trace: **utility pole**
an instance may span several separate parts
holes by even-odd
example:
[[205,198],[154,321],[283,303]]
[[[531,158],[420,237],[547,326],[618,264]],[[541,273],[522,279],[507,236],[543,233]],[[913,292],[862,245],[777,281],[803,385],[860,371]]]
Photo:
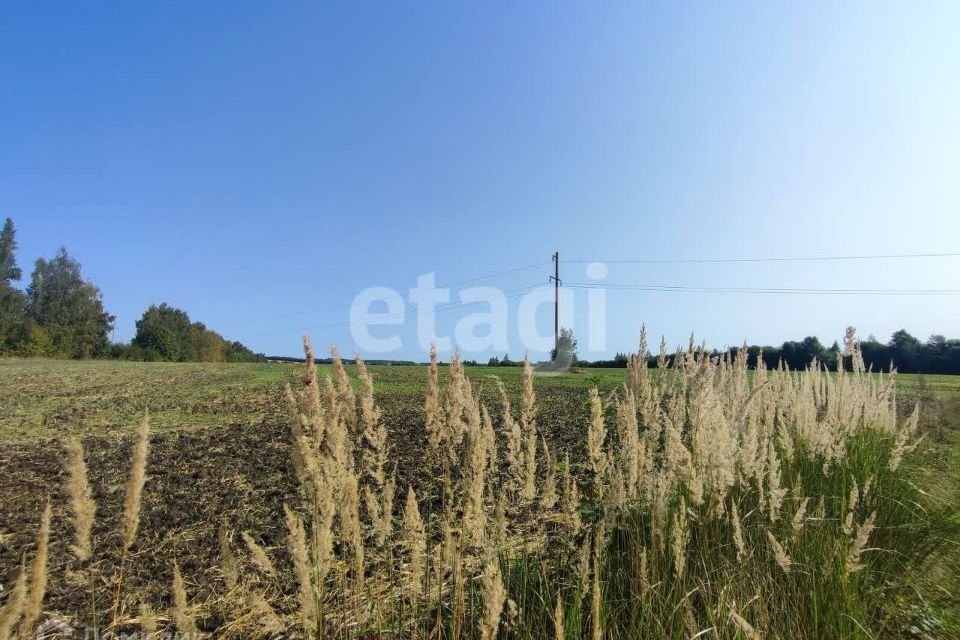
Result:
[[554,265],[554,275],[548,279],[553,281],[555,285],[555,342],[554,357],[559,357],[559,288],[561,281],[559,278],[559,252],[555,252],[552,257]]

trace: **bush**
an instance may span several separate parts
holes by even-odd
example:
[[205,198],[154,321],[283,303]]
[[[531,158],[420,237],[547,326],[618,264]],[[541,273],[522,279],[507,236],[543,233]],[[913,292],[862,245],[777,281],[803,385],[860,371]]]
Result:
[[21,357],[56,357],[60,355],[47,331],[33,320],[28,318],[20,324],[15,341],[16,347],[14,354]]
[[255,354],[239,342],[229,342],[217,333],[208,329],[202,322],[191,322],[186,312],[163,303],[159,305],[151,305],[137,322],[137,332],[132,342],[138,349],[132,351],[130,357],[134,359],[165,361],[224,362],[242,362],[265,361],[263,354]]

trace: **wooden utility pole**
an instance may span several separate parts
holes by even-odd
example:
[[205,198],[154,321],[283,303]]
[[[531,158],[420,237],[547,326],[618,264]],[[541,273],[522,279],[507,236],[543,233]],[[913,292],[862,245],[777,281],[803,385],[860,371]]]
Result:
[[554,282],[555,286],[555,342],[554,357],[559,357],[559,287],[561,283],[559,276],[559,252],[555,252],[552,257],[554,265],[554,275],[549,278]]

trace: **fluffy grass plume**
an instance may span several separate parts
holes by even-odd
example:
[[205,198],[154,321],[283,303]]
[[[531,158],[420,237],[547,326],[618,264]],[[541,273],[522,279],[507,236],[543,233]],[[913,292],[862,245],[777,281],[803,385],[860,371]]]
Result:
[[333,363],[337,396],[340,406],[343,411],[343,416],[351,433],[355,433],[358,425],[358,416],[356,402],[356,396],[349,379],[349,375],[339,354],[335,346],[331,346],[331,356]]
[[306,537],[306,532],[301,518],[291,510],[288,506],[284,505],[288,531],[288,548],[293,562],[294,572],[298,585],[298,600],[301,623],[304,631],[308,637],[313,637],[317,630],[316,618],[317,612],[315,591],[313,586],[312,565]]
[[416,497],[412,486],[409,486],[407,494],[403,519],[403,544],[409,555],[409,569],[407,581],[408,586],[407,591],[410,597],[414,602],[421,596],[423,587],[422,583],[425,569],[424,563],[426,548],[426,541],[424,527]]
[[173,603],[173,607],[171,613],[171,617],[179,634],[197,633],[197,629],[192,609],[189,605],[183,578],[178,564],[174,561],[173,568],[173,575],[171,587],[171,599]]
[[285,630],[285,625],[273,607],[263,595],[254,591],[247,592],[245,603],[250,614],[254,619],[258,628],[269,637],[276,637]]
[[26,637],[33,632],[34,628],[42,615],[42,608],[47,588],[51,516],[52,512],[51,504],[48,502],[41,518],[41,522],[36,537],[36,550],[29,574],[29,586],[23,611],[21,625],[22,635]]
[[750,623],[735,611],[731,609],[730,614],[730,618],[738,630],[749,640],[761,640],[762,636],[758,633]]
[[26,606],[28,593],[28,574],[25,561],[23,561],[16,581],[8,596],[5,604],[0,610],[0,640],[13,640],[13,630],[23,614]]
[[137,440],[133,448],[131,456],[131,467],[125,496],[123,520],[123,547],[125,551],[129,550],[135,540],[141,517],[141,506],[143,489],[146,481],[146,470],[149,451],[149,442],[150,430],[149,413],[145,412],[138,431]]
[[92,530],[95,519],[96,506],[88,479],[87,468],[84,458],[83,448],[78,438],[70,438],[65,445],[66,461],[66,468],[68,476],[66,485],[73,522],[75,537],[75,542],[71,549],[78,560],[82,562],[89,560],[92,553]]
[[590,627],[592,640],[602,640],[604,634],[603,615],[602,616],[603,588],[600,580],[601,570],[599,556],[595,553],[593,557],[593,582],[590,590],[591,596],[591,620]]
[[791,558],[789,557],[781,544],[769,529],[765,532],[769,541],[777,564],[784,573],[789,573],[793,564]]
[[221,526],[218,532],[218,539],[220,547],[220,553],[221,571],[228,590],[232,590],[236,588],[239,581],[239,572],[237,559],[233,551],[226,528]]
[[146,603],[140,603],[138,626],[145,636],[145,640],[152,640],[157,632],[158,624],[156,613],[150,605]]
[[587,448],[590,464],[596,478],[601,478],[606,470],[606,456],[604,450],[604,442],[606,438],[606,427],[604,423],[603,410],[601,399],[597,388],[591,388],[589,398],[591,414],[587,437]]
[[442,419],[441,402],[439,388],[438,357],[435,343],[431,343],[430,352],[430,362],[425,393],[425,428],[431,448],[438,448],[442,440]]
[[495,549],[489,548],[486,551],[486,560],[482,578],[484,609],[484,615],[481,627],[481,637],[485,640],[490,640],[497,637],[501,614],[506,597],[498,558]]
[[241,536],[250,554],[252,563],[262,572],[266,575],[272,577],[277,575],[277,571],[265,550],[260,544],[258,544],[248,532],[242,532]]
[[846,570],[848,574],[857,572],[864,567],[860,562],[861,556],[874,529],[874,524],[877,512],[873,512],[866,520],[857,527],[857,531],[855,536],[847,559]]
[[553,614],[554,632],[554,640],[565,640],[566,634],[564,620],[564,612],[562,596],[561,592],[558,590]]

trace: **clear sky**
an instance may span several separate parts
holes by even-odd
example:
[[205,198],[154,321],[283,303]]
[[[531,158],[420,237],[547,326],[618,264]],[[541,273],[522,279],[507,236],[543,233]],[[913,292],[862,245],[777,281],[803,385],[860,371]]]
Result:
[[[165,2],[5,2],[0,11],[0,214],[16,220],[22,268],[65,245],[103,292],[106,306],[117,318],[115,339],[128,341],[145,306],[166,300],[225,335],[269,354],[295,354],[304,330],[318,343],[355,347],[346,316],[354,296],[368,286],[391,286],[405,295],[420,274],[433,273],[441,285],[543,261],[559,250],[563,279],[583,282],[585,265],[563,259],[691,258],[960,252],[960,4],[955,2],[733,3],[413,3]],[[923,339],[933,332],[960,337],[960,296],[820,296],[609,291],[607,345],[580,355],[594,358],[635,347],[640,322],[675,346],[693,331],[710,344],[775,343],[814,334],[831,343],[850,323],[883,339],[902,326]],[[752,287],[960,289],[960,258],[860,262],[662,265],[609,264],[609,283]],[[547,281],[548,265],[474,283],[510,289]],[[378,328],[403,339],[393,357],[422,359],[413,316],[403,326]],[[438,333],[446,336],[472,308],[438,313]],[[511,306],[510,355],[523,354]],[[544,332],[552,327],[551,309],[544,307],[536,322]],[[579,311],[573,328],[585,336]]]

